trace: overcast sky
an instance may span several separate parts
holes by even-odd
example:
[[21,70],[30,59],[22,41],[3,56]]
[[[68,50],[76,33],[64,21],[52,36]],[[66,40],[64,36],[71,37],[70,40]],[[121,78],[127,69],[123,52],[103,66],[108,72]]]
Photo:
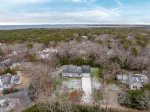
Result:
[[76,24],[74,23],[81,24],[89,23],[108,24],[150,24],[150,0],[0,0],[0,24],[2,25],[7,24],[5,25],[12,24],[69,24]]

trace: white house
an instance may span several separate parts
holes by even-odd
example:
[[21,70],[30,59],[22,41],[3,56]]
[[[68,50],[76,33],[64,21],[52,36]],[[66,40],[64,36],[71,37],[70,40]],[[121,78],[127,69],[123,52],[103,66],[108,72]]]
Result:
[[133,75],[117,75],[117,77],[116,77],[118,81],[124,84],[130,85],[129,86],[129,88],[132,90],[138,90],[142,89],[144,85],[149,83],[149,79],[146,75],[142,74],[135,74]]
[[56,49],[52,48],[48,48],[46,49],[45,49],[41,51],[40,50],[37,54],[37,57],[40,59],[45,59],[49,57],[51,53],[52,54],[57,53],[59,51]]
[[22,81],[19,75],[12,75],[8,73],[9,74],[7,74],[0,76],[0,90],[6,89],[10,89],[11,88],[15,85],[17,85],[21,84]]
[[130,83],[129,88],[132,90],[139,90],[143,88],[143,85],[139,82],[135,82],[131,84]]

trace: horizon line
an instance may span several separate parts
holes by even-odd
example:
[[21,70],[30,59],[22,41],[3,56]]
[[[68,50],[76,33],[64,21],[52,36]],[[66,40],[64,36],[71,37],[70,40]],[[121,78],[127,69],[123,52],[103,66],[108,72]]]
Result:
[[145,25],[149,26],[150,24],[150,23],[146,24],[147,23],[31,23],[33,24],[27,23],[28,24],[24,23],[20,23],[18,24],[0,24],[0,26],[10,26],[17,25],[15,26],[19,25],[17,26],[24,25],[122,25],[126,26],[130,25],[133,26],[131,25],[136,26],[141,25]]

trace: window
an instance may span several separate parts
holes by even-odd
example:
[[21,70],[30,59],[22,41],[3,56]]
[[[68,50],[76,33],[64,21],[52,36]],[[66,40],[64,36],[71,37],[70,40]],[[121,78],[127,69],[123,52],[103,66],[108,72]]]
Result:
[[136,89],[137,89],[137,86],[133,85],[133,88]]

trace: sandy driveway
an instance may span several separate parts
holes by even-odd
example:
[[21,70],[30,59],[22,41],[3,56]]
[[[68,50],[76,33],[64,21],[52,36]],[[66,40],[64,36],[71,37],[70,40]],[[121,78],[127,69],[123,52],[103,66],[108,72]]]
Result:
[[24,88],[29,87],[30,83],[31,85],[30,79],[30,75],[28,73],[22,72],[21,73],[21,77],[22,83],[18,85],[15,85],[16,88]]
[[114,108],[119,108],[120,106],[118,102],[118,95],[119,89],[116,85],[112,84],[110,84],[106,86],[104,96],[105,101],[105,105],[107,105]]
[[86,103],[92,103],[93,99],[92,98],[92,92],[91,81],[91,77],[89,76],[83,76],[82,79],[82,89],[84,92],[82,99],[83,102]]
[[111,105],[113,107],[119,107],[120,106],[118,102],[118,92],[109,90],[108,92],[107,90],[106,100],[108,105]]

